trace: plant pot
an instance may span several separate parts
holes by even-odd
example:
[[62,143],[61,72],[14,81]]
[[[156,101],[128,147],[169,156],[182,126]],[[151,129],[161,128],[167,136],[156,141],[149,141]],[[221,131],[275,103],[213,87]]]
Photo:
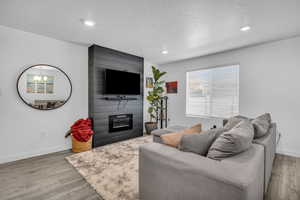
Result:
[[145,122],[146,135],[147,134],[149,134],[150,135],[152,131],[157,129],[157,122]]

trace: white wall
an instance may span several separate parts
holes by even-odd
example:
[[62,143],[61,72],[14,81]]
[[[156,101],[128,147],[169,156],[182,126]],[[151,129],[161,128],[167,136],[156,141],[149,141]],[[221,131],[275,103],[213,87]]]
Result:
[[206,129],[215,123],[220,126],[222,120],[214,120],[185,117],[185,103],[186,71],[214,66],[239,63],[240,65],[240,114],[252,117],[259,115],[265,112],[270,112],[274,121],[278,123],[278,128],[282,135],[280,143],[277,151],[289,155],[300,156],[300,127],[299,129],[300,116],[300,37],[289,39],[266,44],[226,52],[208,56],[196,58],[168,64],[160,65],[161,69],[168,72],[166,79],[170,81],[178,80],[179,88],[179,93],[170,95],[169,114],[171,124],[185,124],[190,125],[199,121],[203,122]]
[[[87,47],[77,45],[53,39],[0,26],[0,119],[0,163],[6,162],[28,157],[67,149],[71,148],[70,139],[65,139],[64,136],[69,127],[75,120],[88,116],[88,51]],[[24,69],[32,65],[42,63],[58,66],[68,74],[73,84],[73,93],[69,102],[59,109],[50,111],[41,111],[33,109],[25,105],[17,95],[16,86],[17,77]]]

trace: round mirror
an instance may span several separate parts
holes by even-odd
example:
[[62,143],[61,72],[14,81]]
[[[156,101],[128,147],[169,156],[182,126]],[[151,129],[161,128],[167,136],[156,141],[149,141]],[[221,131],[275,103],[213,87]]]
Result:
[[41,110],[50,110],[58,108],[62,106],[70,99],[72,92],[72,85],[70,80],[66,73],[57,67],[49,65],[41,64],[32,66],[23,71],[20,75],[17,82],[17,90],[20,97],[26,104],[33,108]]

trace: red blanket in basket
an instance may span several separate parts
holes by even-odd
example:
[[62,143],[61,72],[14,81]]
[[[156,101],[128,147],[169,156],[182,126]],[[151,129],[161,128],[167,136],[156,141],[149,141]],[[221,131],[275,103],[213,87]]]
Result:
[[77,140],[81,142],[87,142],[93,134],[94,133],[92,129],[92,124],[91,119],[81,119],[77,121],[71,126],[71,133],[73,137]]

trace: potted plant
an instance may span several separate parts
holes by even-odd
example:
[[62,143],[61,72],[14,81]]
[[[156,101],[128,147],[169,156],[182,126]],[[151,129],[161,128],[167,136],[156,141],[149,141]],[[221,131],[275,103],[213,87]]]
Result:
[[153,77],[154,83],[153,81],[153,86],[152,90],[148,92],[147,101],[149,102],[150,106],[149,106],[147,111],[148,111],[150,118],[150,122],[145,122],[145,126],[146,132],[147,134],[151,134],[152,131],[156,129],[157,129],[158,114],[160,107],[160,102],[162,95],[164,91],[163,85],[165,82],[160,80],[161,77],[166,74],[166,72],[162,72],[158,69],[153,66],[152,67],[152,71]]

